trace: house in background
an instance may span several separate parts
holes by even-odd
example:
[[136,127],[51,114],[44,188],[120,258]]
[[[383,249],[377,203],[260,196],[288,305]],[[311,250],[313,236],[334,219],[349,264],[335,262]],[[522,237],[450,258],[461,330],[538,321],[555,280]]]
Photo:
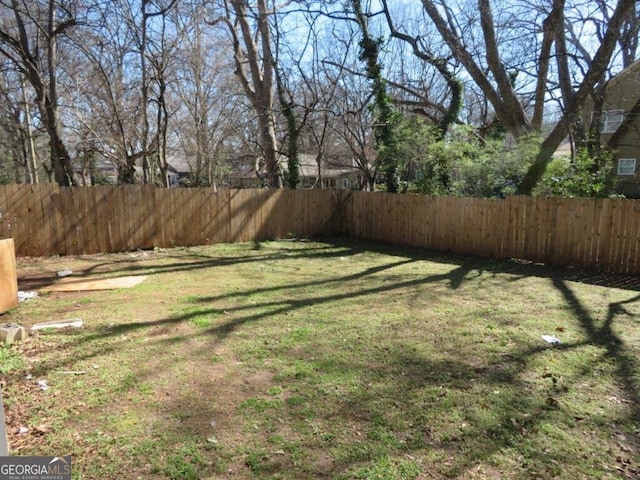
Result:
[[[82,185],[103,184],[110,184],[114,185],[118,183],[118,171],[116,165],[111,161],[104,158],[99,158],[91,166],[80,166],[75,169]],[[185,185],[191,179],[191,169],[187,162],[179,158],[170,158],[168,165],[168,179],[170,187],[176,187]],[[143,177],[143,170],[139,159],[135,166],[137,181],[140,182]]]
[[[358,169],[341,164],[337,164],[325,161],[321,162],[320,171],[317,164],[315,155],[307,154],[300,154],[300,188],[358,189]],[[264,177],[265,172],[259,170],[260,178],[256,173],[255,167],[256,161],[255,155],[247,154],[239,156],[232,160],[229,172],[225,177],[225,184],[232,188],[259,188],[263,186],[260,177]],[[286,156],[281,156],[279,160],[280,170],[286,175],[288,166]]]
[[[316,155],[308,154],[299,154],[300,168],[300,176],[301,188],[318,188],[341,189],[357,189],[359,184],[358,181],[358,171],[352,167],[334,162],[321,161],[319,170]],[[283,157],[281,161],[281,168],[285,173],[287,169],[287,158]]]
[[604,100],[601,112],[594,112],[593,104],[588,104],[585,110],[585,123],[589,124],[595,115],[599,115],[600,127],[603,143],[608,143],[621,126],[626,118],[632,119],[628,127],[621,128],[617,135],[619,137],[614,148],[614,164],[616,183],[616,192],[621,193],[630,198],[640,198],[640,115],[631,113],[637,111],[640,107],[640,61],[637,61],[612,78],[606,87]]
[[169,160],[168,165],[168,171],[167,171],[169,186],[172,187],[188,185],[191,180],[192,174],[191,166],[186,162],[188,161],[176,157]]
[[[231,159],[228,166],[228,170],[224,177],[224,185],[233,188],[258,188],[263,186],[262,181],[255,169],[256,161],[256,156],[250,152],[245,154],[240,154]],[[259,171],[260,175],[262,176],[267,172]]]

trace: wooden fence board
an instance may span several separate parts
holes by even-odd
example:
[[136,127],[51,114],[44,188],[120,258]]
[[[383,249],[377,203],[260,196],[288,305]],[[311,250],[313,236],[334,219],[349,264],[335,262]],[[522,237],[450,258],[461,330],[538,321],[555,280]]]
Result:
[[7,203],[7,212],[8,218],[7,223],[8,227],[7,236],[15,239],[15,252],[19,252],[28,257],[32,252],[32,248],[29,242],[30,237],[30,233],[28,225],[28,202],[27,198],[31,187],[18,185],[6,185]]
[[215,238],[216,232],[215,227],[217,206],[218,195],[213,188],[203,188],[195,190],[197,198],[197,203],[200,215],[200,232],[201,244],[211,244],[216,243]]
[[119,242],[121,227],[120,216],[124,213],[120,211],[120,207],[117,195],[117,186],[107,186],[106,199],[107,197],[108,219],[108,236],[109,252],[115,252],[120,251],[121,246]]
[[520,258],[521,252],[520,244],[521,234],[520,228],[522,214],[521,210],[522,210],[521,204],[522,200],[518,197],[510,197],[506,200],[509,202],[508,217],[509,230],[508,233],[508,244],[507,255],[512,258]]
[[640,200],[633,200],[631,206],[628,235],[629,233],[629,241],[627,249],[627,263],[625,273],[630,274],[640,271]]
[[610,199],[601,199],[598,226],[599,224],[599,251],[598,253],[599,267],[603,269],[608,268],[611,256],[610,253],[611,241],[611,237],[613,229],[613,216],[612,203]]
[[445,197],[434,197],[435,207],[435,219],[434,223],[438,228],[434,228],[433,243],[433,248],[442,251],[447,251],[448,247],[446,240],[448,235],[448,227],[449,214],[446,210],[448,205],[447,205]]
[[567,254],[568,265],[577,265],[581,263],[582,255],[582,249],[584,245],[584,230],[582,226],[583,218],[581,199],[577,198],[573,199],[569,199],[568,206],[568,215],[569,219],[568,226],[568,237],[567,241],[568,245]]
[[592,264],[593,258],[594,224],[594,213],[593,202],[589,201],[589,199],[581,199],[580,203],[581,215],[581,228],[578,233],[581,237],[581,241],[582,243],[578,258],[579,266],[583,267],[587,267]]
[[521,258],[534,261],[538,257],[540,246],[540,239],[538,234],[539,228],[539,218],[535,200],[533,197],[521,197],[525,214],[522,225],[522,245]]
[[611,253],[611,259],[609,263],[609,272],[621,272],[624,268],[623,263],[626,235],[627,209],[623,207],[623,199],[612,199],[614,211],[612,230]]

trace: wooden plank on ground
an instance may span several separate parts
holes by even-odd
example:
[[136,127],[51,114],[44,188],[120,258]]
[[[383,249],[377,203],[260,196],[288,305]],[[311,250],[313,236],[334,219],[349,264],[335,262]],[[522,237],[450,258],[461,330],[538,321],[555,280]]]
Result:
[[47,286],[42,288],[41,291],[56,292],[90,291],[103,290],[109,290],[125,288],[131,288],[143,282],[148,276],[122,276],[124,277],[104,278],[96,278],[92,279],[83,277],[68,277],[62,278]]

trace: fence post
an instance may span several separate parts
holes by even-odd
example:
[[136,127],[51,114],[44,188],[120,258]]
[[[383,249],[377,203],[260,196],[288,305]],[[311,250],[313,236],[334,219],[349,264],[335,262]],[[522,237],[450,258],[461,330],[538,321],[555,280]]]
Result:
[[1,385],[0,388],[0,456],[9,456],[8,449],[8,439],[6,431],[6,425],[5,420]]

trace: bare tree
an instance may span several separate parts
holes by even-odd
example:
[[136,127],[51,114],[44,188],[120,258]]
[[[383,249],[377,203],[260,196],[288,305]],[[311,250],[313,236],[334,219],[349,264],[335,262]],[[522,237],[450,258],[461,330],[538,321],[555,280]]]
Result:
[[[278,165],[276,123],[274,111],[274,58],[272,50],[272,37],[268,17],[273,14],[274,5],[269,6],[266,0],[256,0],[255,5],[247,0],[224,0],[224,14],[213,23],[223,22],[231,36],[234,54],[235,72],[256,114],[259,128],[260,144],[266,168],[266,182],[271,187],[280,189],[283,185]],[[256,163],[256,174],[260,170]]]
[[213,32],[206,33],[201,22],[206,13],[201,6],[182,3],[182,10],[176,10],[174,22],[185,41],[178,42],[181,46],[176,53],[176,81],[170,87],[176,97],[180,99],[180,108],[175,128],[178,139],[180,155],[184,156],[191,169],[191,186],[212,186],[215,190],[220,179],[225,141],[232,137],[233,123],[239,118],[237,114],[238,104],[236,97],[242,94],[233,76],[232,59],[226,53],[228,45]]
[[90,137],[102,156],[117,167],[119,183],[137,183],[136,162],[148,153],[148,146],[143,140],[143,106],[141,101],[140,68],[134,60],[132,53],[138,50],[136,37],[138,21],[134,7],[127,0],[112,0],[98,5],[74,38],[76,45],[84,55],[84,63],[78,58],[78,65],[84,65],[85,81],[79,88],[77,94],[83,97],[85,101],[77,103],[87,106],[85,111],[76,110],[76,120],[79,130],[90,131]]
[[39,183],[39,167],[38,154],[36,150],[34,129],[32,124],[31,111],[33,107],[30,100],[31,91],[23,76],[13,68],[6,60],[0,72],[0,115],[2,154],[0,162],[4,161],[5,180],[10,177],[5,173],[12,169],[15,183]]
[[59,67],[58,63],[59,39],[68,33],[71,28],[76,25],[75,10],[75,2],[49,0],[27,1],[12,0],[9,4],[3,2],[0,7],[0,52],[14,64],[16,68],[26,79],[33,89],[41,119],[45,126],[50,142],[50,160],[55,179],[61,186],[76,185],[75,176],[70,156],[64,141],[59,111],[58,76]]
[[[524,6],[519,15],[503,7],[496,17],[490,0],[478,0],[475,9],[466,9],[471,3],[446,0],[421,0],[423,9],[449,50],[452,58],[462,66],[490,104],[503,127],[517,139],[541,127],[543,115],[543,106],[548,90],[547,85],[551,56],[555,53],[556,63],[557,85],[561,92],[562,116],[556,127],[541,145],[539,153],[518,189],[519,194],[529,194],[543,173],[553,152],[567,134],[587,96],[604,77],[619,39],[621,30],[635,6],[635,0],[619,0],[607,21],[599,46],[592,59],[579,77],[570,73],[569,62],[572,57],[567,47],[567,39],[571,36],[566,32],[565,9],[565,0],[552,0],[543,25],[542,42],[533,49],[533,55],[524,53],[530,64],[536,67],[538,77],[533,97],[535,102],[532,119],[527,108],[527,103],[518,91],[516,83],[524,61],[508,49],[524,41],[507,42],[508,39],[531,38],[531,30],[518,29],[519,17],[527,18],[533,14],[530,7]],[[462,28],[460,17],[467,15],[466,28]],[[383,8],[389,16],[389,6],[384,1]],[[422,53],[429,54],[428,49]]]
[[[141,22],[139,42],[139,53],[140,57],[142,114],[143,120],[142,143],[148,153],[153,153],[152,158],[148,154],[143,155],[143,179],[145,184],[153,181],[154,167],[159,169],[161,185],[168,187],[168,165],[166,157],[166,147],[169,115],[166,96],[167,86],[167,71],[171,54],[166,31],[167,14],[176,6],[177,0],[168,0],[160,2],[156,0],[141,0]],[[154,45],[152,45],[154,39],[150,39],[151,25],[156,19],[159,23]],[[149,105],[154,102],[156,122],[152,133]]]

